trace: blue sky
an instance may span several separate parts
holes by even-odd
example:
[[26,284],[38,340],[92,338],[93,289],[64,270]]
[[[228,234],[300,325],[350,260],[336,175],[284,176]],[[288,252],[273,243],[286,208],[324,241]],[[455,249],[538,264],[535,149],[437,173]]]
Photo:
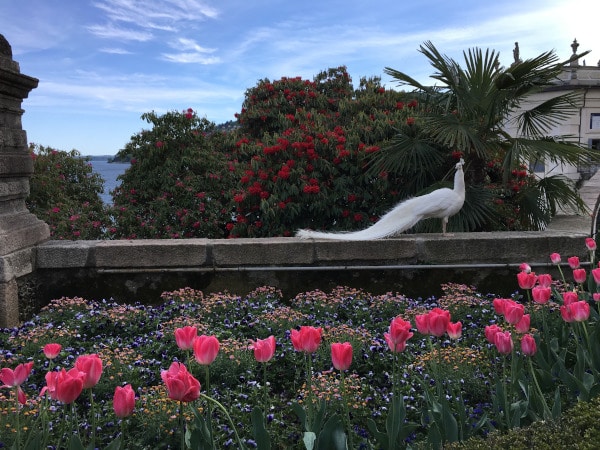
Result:
[[77,149],[84,155],[113,154],[125,146],[131,136],[149,126],[139,118],[146,111],[162,112],[191,108],[215,123],[233,120],[235,113],[240,111],[246,89],[254,87],[259,79],[299,76],[309,79],[326,68],[345,65],[356,84],[362,76],[381,76],[386,87],[396,87],[382,72],[386,66],[405,72],[424,83],[432,71],[424,57],[417,50],[424,41],[431,40],[441,52],[462,61],[462,51],[473,47],[490,48],[499,51],[504,66],[512,63],[514,42],[518,40],[522,58],[537,56],[544,51],[555,50],[562,59],[570,56],[570,44],[575,37],[581,44],[578,51],[593,50],[586,58],[588,65],[596,65],[600,59],[600,45],[595,0],[513,0],[486,2],[479,0],[365,1],[339,0],[0,0],[0,32],[9,42],[22,73],[39,79],[39,85],[23,103],[23,122],[29,141],[63,150]]

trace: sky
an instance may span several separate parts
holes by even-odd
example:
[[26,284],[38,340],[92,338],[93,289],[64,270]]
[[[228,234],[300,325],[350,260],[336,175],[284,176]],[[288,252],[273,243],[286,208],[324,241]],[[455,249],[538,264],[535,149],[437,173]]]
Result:
[[600,62],[600,36],[597,31],[597,0],[499,0],[488,2],[477,0],[424,0],[418,1],[382,0],[375,2],[359,0],[0,0],[0,30],[12,47],[13,59],[19,63],[21,73],[39,79],[39,84],[23,102],[23,126],[30,142],[63,150],[77,149],[82,155],[113,155],[125,146],[133,135],[150,126],[140,118],[144,112],[154,111],[158,114],[192,108],[201,116],[217,124],[232,120],[242,107],[245,91],[256,86],[259,80],[298,76],[310,80],[321,71],[345,65],[356,87],[361,77],[379,76],[387,88],[400,89],[384,72],[385,66],[401,71],[424,83],[434,71],[418,49],[425,41],[431,41],[442,53],[462,63],[464,51],[475,47],[497,50],[505,67],[512,63],[514,43],[519,42],[521,59],[526,59],[554,49],[561,59],[567,59],[572,53],[570,45],[576,37],[580,51],[593,50],[585,59],[588,66]]

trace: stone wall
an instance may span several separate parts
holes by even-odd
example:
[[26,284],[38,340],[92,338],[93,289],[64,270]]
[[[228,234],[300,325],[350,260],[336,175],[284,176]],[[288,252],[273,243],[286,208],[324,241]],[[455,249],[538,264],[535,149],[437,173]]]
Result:
[[80,296],[91,300],[114,299],[120,302],[158,303],[161,292],[187,287],[213,292],[227,291],[241,295],[263,285],[276,286],[288,296],[314,289],[329,290],[339,285],[361,288],[373,293],[398,292],[415,297],[440,294],[440,284],[452,281],[476,286],[483,291],[508,296],[517,289],[516,276],[520,263],[527,262],[537,271],[554,273],[548,257],[554,251],[566,256],[578,255],[584,262],[587,257],[584,240],[590,233],[583,231],[547,231],[541,232],[458,233],[454,235],[426,234],[403,235],[394,239],[354,242],[276,238],[224,240],[192,239],[184,240],[82,241],[48,241],[36,246],[36,272],[19,280],[22,297],[21,310],[24,316],[38,309],[52,299],[64,296]]
[[28,151],[26,133],[22,130],[21,118],[23,111],[21,107],[22,102],[38,84],[37,79],[21,74],[18,63],[13,60],[11,47],[4,37],[0,34],[0,326],[13,325],[18,321],[19,312],[17,278],[29,274],[33,269],[33,246],[49,238],[48,226],[28,211],[24,202],[29,193],[29,178],[33,172],[33,165]]

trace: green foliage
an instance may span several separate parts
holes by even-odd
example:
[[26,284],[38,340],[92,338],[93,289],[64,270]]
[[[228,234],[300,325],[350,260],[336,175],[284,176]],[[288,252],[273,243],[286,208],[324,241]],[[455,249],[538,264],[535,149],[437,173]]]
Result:
[[88,158],[83,158],[77,150],[72,150],[68,152],[38,145],[32,143],[30,150],[34,166],[34,173],[30,181],[30,194],[26,201],[27,206],[31,212],[49,225],[52,238],[57,239],[101,239],[110,223],[109,216],[100,196],[103,190],[104,180],[97,174],[93,172]]
[[152,112],[144,114],[142,118],[152,125],[152,129],[143,131],[133,136],[125,148],[118,153],[117,158],[130,158],[131,166],[120,178],[121,184],[113,193],[116,237],[133,238],[191,238],[196,237],[217,238],[224,237],[224,225],[229,213],[221,198],[232,188],[234,170],[225,151],[228,147],[230,135],[216,132],[212,123],[189,110],[185,112],[169,112],[160,116]]
[[479,437],[473,438],[461,443],[448,444],[445,448],[449,450],[486,450],[507,449],[522,450],[531,449],[552,450],[563,448],[590,450],[597,448],[600,431],[595,425],[600,419],[600,396],[589,402],[581,402],[569,410],[557,421],[544,421],[536,422],[524,428],[510,430],[502,433],[498,432],[493,432],[486,438]]
[[[501,67],[496,51],[471,49],[464,53],[464,68],[453,59],[444,55],[430,42],[425,42],[419,50],[429,61],[434,70],[431,77],[439,82],[439,87],[424,86],[403,72],[388,67],[384,70],[403,86],[411,86],[417,90],[419,101],[426,106],[417,120],[418,132],[405,133],[402,129],[391,145],[378,155],[375,168],[399,169],[399,174],[411,175],[425,183],[425,172],[438,173],[443,164],[440,153],[457,152],[464,156],[466,162],[465,173],[466,184],[472,188],[487,187],[490,181],[489,164],[499,164],[501,184],[491,186],[496,198],[472,197],[468,192],[466,203],[472,206],[471,210],[464,209],[459,213],[456,228],[463,231],[497,229],[544,229],[559,206],[566,204],[583,211],[584,205],[578,198],[573,186],[555,180],[544,183],[537,183],[529,173],[520,180],[515,175],[523,161],[576,164],[585,150],[565,137],[548,138],[551,129],[577,111],[580,94],[571,92],[561,93],[546,101],[528,103],[532,95],[552,86],[564,67],[553,52],[546,52],[534,58],[514,64],[507,68]],[[515,123],[520,136],[516,138],[508,135],[507,126]],[[494,202],[498,202],[508,207],[493,209]],[[518,190],[514,189],[518,181],[523,181]]]

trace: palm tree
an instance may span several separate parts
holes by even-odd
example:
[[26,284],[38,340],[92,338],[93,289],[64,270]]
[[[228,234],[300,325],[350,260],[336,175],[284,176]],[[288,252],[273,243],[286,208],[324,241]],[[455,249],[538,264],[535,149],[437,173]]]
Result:
[[[412,180],[415,195],[430,182],[432,174],[439,174],[451,167],[450,154],[463,156],[467,162],[466,179],[468,187],[466,203],[462,211],[450,223],[451,229],[463,231],[497,229],[500,217],[496,205],[508,197],[517,205],[516,212],[522,227],[529,229],[544,229],[560,205],[584,211],[585,206],[573,186],[564,176],[554,176],[532,180],[517,192],[507,187],[511,173],[525,163],[541,161],[576,165],[585,150],[565,136],[548,138],[551,129],[577,111],[580,95],[575,90],[561,93],[546,101],[530,103],[531,96],[553,86],[567,63],[584,55],[573,56],[569,61],[560,63],[554,52],[546,52],[534,58],[517,62],[506,68],[500,66],[498,53],[489,50],[471,49],[464,53],[465,69],[454,60],[440,53],[431,42],[425,42],[419,49],[428,59],[435,71],[431,77],[439,82],[441,86],[425,86],[403,72],[386,67],[384,71],[403,86],[412,86],[419,101],[421,116],[417,117],[415,126],[403,129],[383,151],[376,155],[373,167],[394,171]],[[490,184],[485,167],[494,161],[499,161],[502,178],[499,189],[491,190],[484,187]],[[507,134],[508,124],[516,125],[517,138]]]

